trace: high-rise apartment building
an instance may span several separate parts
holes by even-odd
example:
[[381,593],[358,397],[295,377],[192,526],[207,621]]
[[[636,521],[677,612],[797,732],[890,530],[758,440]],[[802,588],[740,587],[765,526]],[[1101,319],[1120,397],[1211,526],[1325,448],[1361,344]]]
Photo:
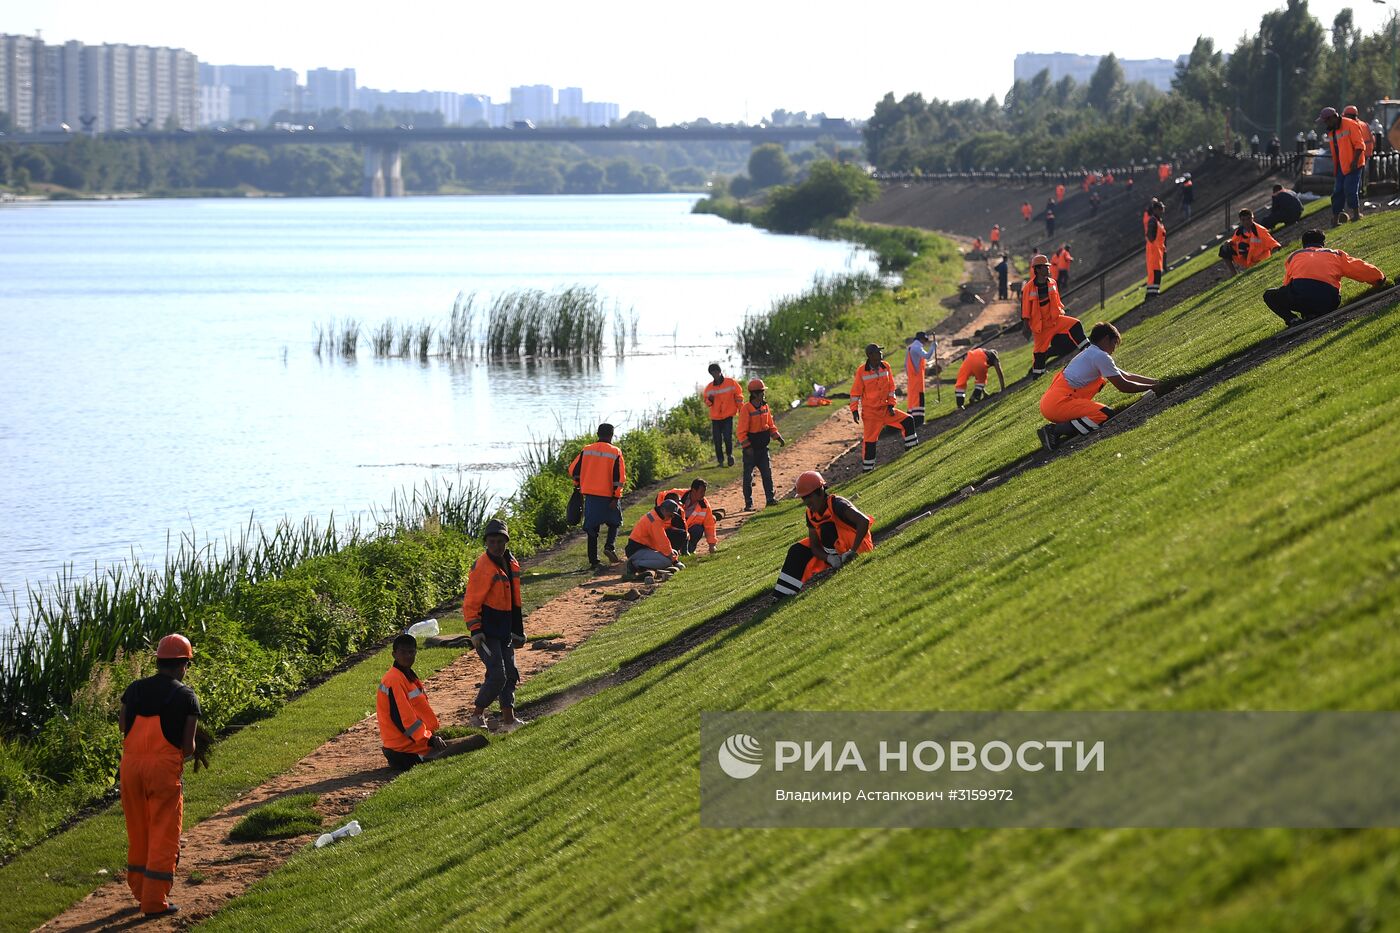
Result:
[[356,74],[354,69],[343,69],[339,70],[318,68],[307,72],[305,98],[302,105],[309,112],[317,112],[335,109],[346,111],[358,109],[356,82]]
[[554,90],[550,85],[517,86],[510,89],[510,97],[511,119],[515,121],[530,121],[538,125],[555,122]]
[[586,102],[585,107],[585,125],[592,127],[603,126],[608,126],[615,122],[619,119],[619,105],[615,103],[601,102]]
[[291,113],[301,111],[301,96],[296,72],[290,69],[281,69],[269,66],[212,65],[200,64],[198,70],[198,83],[205,87],[225,87],[228,92],[228,115],[222,119],[229,122],[249,121],[264,126],[279,110]]
[[575,123],[584,124],[586,116],[584,105],[583,92],[580,87],[561,88],[558,92],[556,111],[556,121],[561,124]]
[[14,129],[21,132],[31,132],[37,129],[37,118],[36,98],[39,82],[36,68],[40,59],[39,51],[42,45],[38,40],[27,36],[3,35],[0,39],[0,110],[7,114]]

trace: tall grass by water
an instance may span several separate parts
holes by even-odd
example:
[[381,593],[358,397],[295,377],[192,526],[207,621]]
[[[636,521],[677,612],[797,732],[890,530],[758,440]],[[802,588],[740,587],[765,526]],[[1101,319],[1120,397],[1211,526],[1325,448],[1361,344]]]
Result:
[[768,310],[747,315],[737,331],[736,344],[745,364],[775,367],[791,363],[799,349],[813,343],[835,324],[839,317],[882,287],[878,277],[865,273],[852,273],[829,277],[818,275],[805,293],[776,299]]

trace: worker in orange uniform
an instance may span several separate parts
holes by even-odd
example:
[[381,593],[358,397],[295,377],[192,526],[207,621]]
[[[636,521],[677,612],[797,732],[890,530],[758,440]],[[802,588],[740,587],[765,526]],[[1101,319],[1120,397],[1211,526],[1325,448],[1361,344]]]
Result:
[[1063,183],[1058,183],[1055,188],[1055,197],[1056,203],[1063,203],[1066,189]]
[[989,234],[990,250],[995,253],[999,248],[1001,237],[1001,229],[999,224],[994,224]]
[[643,515],[632,529],[625,550],[627,557],[627,572],[630,577],[649,570],[668,572],[685,568],[679,553],[673,546],[667,532],[673,517],[680,512],[680,504],[674,499],[667,498]]
[[484,534],[485,552],[478,557],[469,576],[461,610],[473,645],[485,668],[486,675],[479,689],[469,721],[472,726],[486,728],[486,711],[492,702],[499,700],[501,714],[500,729],[507,733],[527,723],[515,715],[514,690],[520,678],[514,661],[514,651],[525,645],[519,563],[508,549],[509,531],[504,521],[493,519],[487,523]]
[[1360,170],[1361,176],[1358,185],[1358,208],[1359,206],[1359,197],[1366,193],[1367,167],[1375,151],[1375,141],[1373,132],[1367,122],[1360,118],[1358,108],[1354,105],[1348,105],[1343,109],[1342,116],[1356,121],[1360,129],[1360,137],[1364,147],[1364,159]]
[[127,829],[127,884],[147,918],[176,912],[179,908],[168,900],[178,859],[183,810],[182,778],[185,758],[196,757],[197,766],[208,763],[196,746],[196,733],[201,712],[195,692],[182,682],[194,655],[191,643],[181,634],[168,634],[159,641],[156,652],[157,674],[133,682],[122,695],[119,717],[124,746],[120,762],[120,796]]
[[860,511],[846,498],[830,494],[822,475],[815,471],[806,471],[796,480],[796,493],[806,507],[807,535],[789,548],[773,592],[779,598],[797,595],[813,576],[829,569],[838,569],[853,560],[856,554],[874,550],[871,535],[874,520]]
[[719,363],[713,363],[707,368],[713,380],[706,384],[701,394],[709,413],[714,448],[718,466],[730,465],[734,466],[733,449],[733,420],[743,400],[743,389],[735,379],[724,376]]
[[1057,288],[1062,292],[1069,288],[1069,272],[1074,259],[1070,251],[1070,244],[1064,243],[1051,257],[1051,267],[1056,280]]
[[1144,216],[1144,227],[1146,262],[1146,299],[1155,298],[1160,292],[1165,265],[1166,249],[1166,228],[1162,221],[1164,206],[1159,199],[1153,198]]
[[1266,228],[1254,221],[1253,211],[1243,208],[1239,213],[1239,223],[1229,239],[1220,245],[1219,254],[1232,276],[1265,260],[1281,246]]
[[1050,260],[1041,253],[1032,258],[1032,277],[1022,288],[1022,319],[1033,340],[1033,365],[1029,374],[1033,379],[1043,375],[1050,359],[1066,355],[1088,345],[1079,319],[1066,314],[1055,282],[1052,276]]
[[390,767],[401,772],[420,763],[450,757],[486,746],[488,742],[483,736],[475,735],[449,741],[438,735],[439,721],[427,698],[426,688],[413,669],[417,654],[417,640],[411,633],[403,632],[394,639],[391,650],[393,663],[379,683],[376,699],[376,716],[381,738],[382,751]]
[[611,423],[603,423],[598,426],[597,441],[584,447],[571,463],[568,472],[576,487],[584,496],[583,525],[587,541],[587,556],[591,568],[596,572],[604,568],[598,559],[598,537],[601,527],[605,525],[609,528],[603,552],[610,562],[616,563],[619,559],[615,549],[616,537],[622,521],[620,501],[626,482],[626,466],[622,451],[611,443],[615,429]]
[[1160,163],[1158,169],[1159,183],[1166,183],[1171,176],[1172,169],[1170,163]]
[[1341,305],[1340,284],[1343,277],[1380,287],[1386,284],[1386,275],[1375,266],[1339,250],[1325,248],[1325,233],[1316,229],[1306,231],[1302,236],[1302,248],[1290,255],[1286,261],[1283,287],[1265,290],[1262,297],[1266,305],[1290,327],[1297,325],[1337,309]]
[[862,473],[869,473],[875,468],[879,436],[886,426],[902,430],[906,451],[918,444],[917,428],[913,417],[896,407],[895,382],[891,368],[883,359],[883,348],[873,343],[866,346],[866,362],[856,370],[852,380],[850,409],[854,423],[863,425],[863,445]]
[[765,495],[765,504],[770,506],[776,503],[769,454],[769,443],[775,439],[784,447],[785,441],[778,429],[766,401],[766,385],[761,379],[755,378],[749,381],[749,399],[742,407],[739,415],[738,434],[742,450],[742,485],[745,503],[744,511],[753,511],[752,474],[754,469],[758,468]]
[[703,478],[695,478],[688,490],[669,490],[668,494],[679,493],[676,499],[680,507],[680,517],[684,525],[685,533],[682,546],[679,550],[683,553],[695,553],[702,538],[708,543],[708,553],[715,554],[717,541],[715,514],[706,497],[708,485]]
[[1093,433],[1116,413],[1114,409],[1097,403],[1093,398],[1108,381],[1124,393],[1143,393],[1158,386],[1158,380],[1120,370],[1111,356],[1121,341],[1121,334],[1112,324],[1101,322],[1094,325],[1090,334],[1090,345],[1055,376],[1040,402],[1041,414],[1051,423],[1037,430],[1038,435],[1046,451],[1052,451],[1066,438]]
[[927,332],[919,331],[909,345],[906,352],[906,392],[909,402],[908,409],[910,416],[914,418],[916,427],[923,424],[925,419],[926,378],[929,362],[933,361],[937,376],[937,349],[936,344]]
[[1361,217],[1359,194],[1362,172],[1366,157],[1365,139],[1369,132],[1359,120],[1340,115],[1332,106],[1321,109],[1317,122],[1323,125],[1333,163],[1334,187],[1331,199],[1334,226]]
[[1023,201],[1020,209],[1024,222],[1030,222],[1032,218],[1032,213],[1033,213],[1031,205],[1028,201]]
[[980,236],[974,237],[971,249],[971,253],[975,254],[980,256],[985,253],[985,246]]
[[[960,366],[955,385],[955,401],[957,408],[961,409],[967,404],[974,404],[985,398],[987,379],[989,368],[994,368],[998,377],[1000,391],[1005,391],[1005,381],[998,354],[992,349],[976,348],[968,351]],[[966,389],[969,379],[973,381],[973,392],[970,401],[966,399]]]

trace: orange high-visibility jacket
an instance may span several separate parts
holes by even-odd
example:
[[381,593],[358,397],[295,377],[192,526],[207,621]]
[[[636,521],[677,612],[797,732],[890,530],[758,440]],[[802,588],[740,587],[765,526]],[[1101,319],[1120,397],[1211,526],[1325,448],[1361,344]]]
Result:
[[636,524],[630,533],[629,540],[639,545],[653,549],[664,555],[671,555],[674,548],[666,532],[670,521],[654,509],[647,512]]
[[428,751],[430,739],[439,726],[439,722],[429,703],[423,684],[415,675],[411,678],[395,664],[382,678],[378,688],[376,711],[382,745],[391,750],[409,754],[423,755]]
[[1065,194],[1065,186],[1062,184],[1057,184],[1055,188],[1056,202],[1062,202]]
[[1021,208],[1021,212],[1024,219],[1029,220],[1032,215],[1032,210],[1031,205],[1027,202],[1023,202]]
[[1062,247],[1051,256],[1051,266],[1054,271],[1068,271],[1074,260],[1069,250]]
[[1366,155],[1365,139],[1369,136],[1369,129],[1365,127],[1357,120],[1343,116],[1337,129],[1328,131],[1326,135],[1334,163],[1334,172],[1341,174],[1349,173],[1352,169],[1353,161],[1359,158],[1362,165],[1365,161]]
[[848,507],[855,508],[849,501],[837,496],[827,495],[825,506],[821,512],[815,512],[809,508],[805,510],[810,542],[814,541],[821,542],[820,525],[833,524],[837,532],[837,540],[836,549],[838,553],[845,553],[853,550],[859,553],[865,553],[873,550],[873,542],[870,532],[874,527],[874,518],[870,515],[870,530],[857,542],[855,529],[840,518],[835,512],[833,500],[840,498]]
[[656,497],[655,503],[659,506],[667,497],[673,497],[679,502],[689,490],[688,488],[673,488],[659,491]]
[[1021,291],[1022,307],[1022,318],[1028,322],[1034,336],[1053,328],[1057,320],[1064,316],[1064,310],[1055,280],[1051,276],[1043,289],[1035,283],[1033,278],[1025,283]]
[[1164,224],[1157,218],[1147,215],[1144,227],[1148,253],[1163,255],[1165,251],[1166,241],[1166,230]]
[[599,441],[586,446],[570,464],[569,473],[582,494],[616,498],[621,498],[626,480],[625,460],[620,449],[607,442]]
[[979,252],[984,250],[984,245],[982,239],[979,237],[975,237],[972,246],[972,250]]
[[475,562],[469,576],[462,606],[463,619],[467,622],[469,631],[474,633],[482,629],[483,608],[499,613],[512,613],[521,607],[520,565],[512,555],[508,562],[509,574],[486,553],[482,553]]
[[1356,122],[1360,131],[1360,137],[1364,146],[1364,159],[1369,161],[1375,150],[1375,143],[1374,136],[1367,123],[1357,118]]
[[681,501],[684,514],[684,518],[687,529],[698,526],[703,528],[706,540],[710,544],[715,544],[717,540],[715,520],[712,509],[706,497],[694,495],[691,491],[687,490]]
[[777,428],[769,407],[766,403],[756,407],[751,401],[746,401],[741,409],[736,432],[741,446],[746,447],[750,444],[750,435],[767,433],[771,439],[781,439],[781,435]]
[[1286,261],[1285,268],[1284,285],[1299,279],[1327,282],[1331,287],[1339,289],[1342,278],[1348,278],[1368,284],[1377,284],[1385,279],[1384,273],[1372,264],[1350,256],[1344,251],[1322,247],[1308,247],[1292,253]]
[[710,420],[721,420],[734,416],[738,411],[743,400],[743,391],[740,385],[735,379],[727,377],[716,387],[713,380],[706,384],[701,394],[704,402],[709,410]]
[[1273,250],[1278,249],[1280,245],[1265,228],[1256,224],[1251,224],[1248,230],[1243,224],[1236,227],[1231,239],[1231,248],[1237,262],[1246,269],[1268,258]]
[[852,381],[850,410],[855,411],[858,407],[863,411],[881,411],[896,404],[895,381],[890,365],[885,361],[881,361],[878,368],[870,370],[867,364],[863,364],[856,370]]
[[1001,231],[999,225],[994,225],[990,232],[989,236],[991,244],[994,246],[998,244],[1000,240]]

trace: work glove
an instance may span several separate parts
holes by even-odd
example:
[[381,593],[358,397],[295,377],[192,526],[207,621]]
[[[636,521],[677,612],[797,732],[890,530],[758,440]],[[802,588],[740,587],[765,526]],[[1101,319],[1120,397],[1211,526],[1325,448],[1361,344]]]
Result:
[[474,649],[488,657],[492,655],[490,648],[486,644],[484,635],[480,630],[471,634],[470,639]]
[[892,405],[887,406],[887,415],[893,416],[895,412],[895,405],[891,404]]
[[707,545],[709,554],[715,554],[717,549],[715,543],[708,543]]
[[512,633],[510,637],[510,646],[514,649],[522,648],[526,643],[526,637],[522,634],[516,633]]
[[429,741],[430,748],[441,750],[446,748],[446,741],[438,735],[434,735]]
[[858,410],[853,410],[851,411],[853,422],[859,424],[860,422],[860,415]]
[[785,447],[786,443],[785,439],[780,436],[777,439],[781,447]]
[[210,768],[210,755],[214,737],[212,733],[200,722],[196,727],[194,742],[195,749],[192,756],[194,763],[194,769],[196,773],[203,769]]

